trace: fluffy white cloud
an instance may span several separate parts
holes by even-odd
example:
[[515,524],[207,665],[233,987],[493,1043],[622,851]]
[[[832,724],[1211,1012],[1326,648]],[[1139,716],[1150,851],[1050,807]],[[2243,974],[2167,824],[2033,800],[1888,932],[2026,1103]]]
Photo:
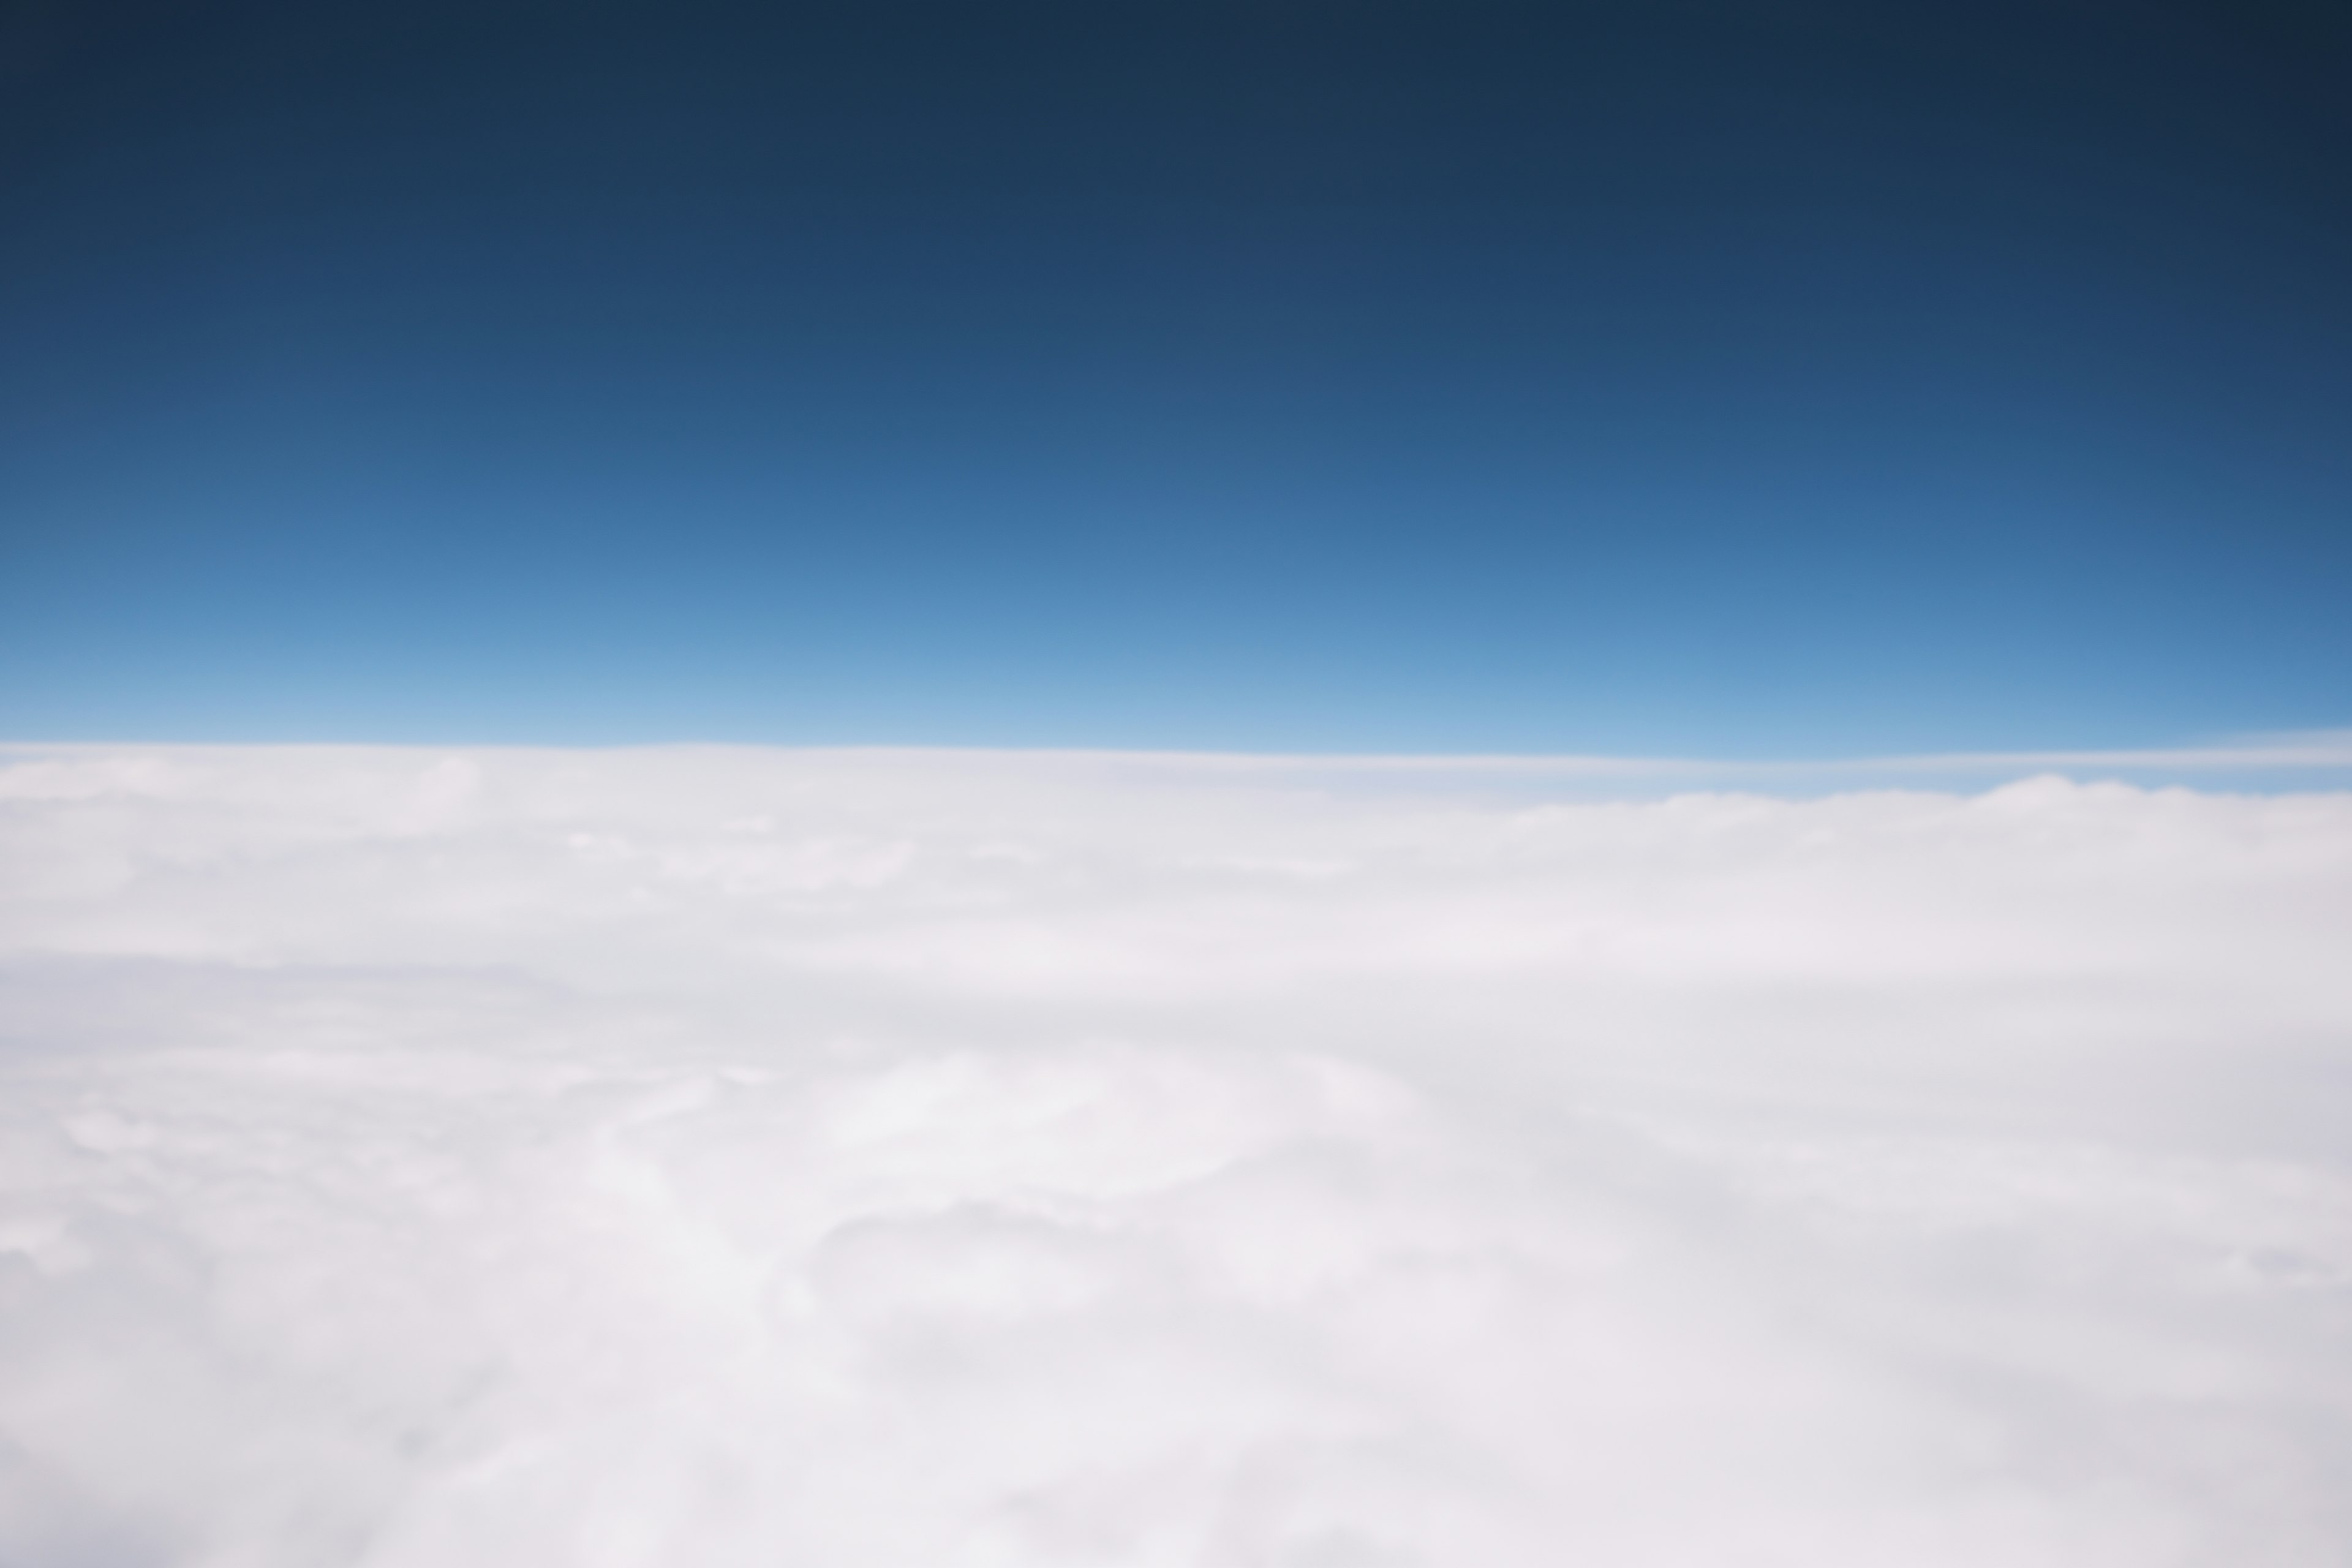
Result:
[[1141,758],[684,751],[605,753],[48,749],[0,764],[0,1562],[55,1564],[1402,1564],[2336,1565],[2352,1535],[2352,795],[2234,796],[2034,778],[1988,791],[1564,802],[1487,777]]

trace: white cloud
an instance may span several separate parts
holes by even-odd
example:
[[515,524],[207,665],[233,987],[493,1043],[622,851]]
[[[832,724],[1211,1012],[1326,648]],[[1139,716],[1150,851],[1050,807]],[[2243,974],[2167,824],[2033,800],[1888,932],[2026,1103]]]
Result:
[[1990,791],[1564,803],[1455,778],[1136,758],[689,751],[601,753],[80,749],[17,753],[0,768],[0,1561],[70,1564],[2336,1564],[2352,1531],[2352,795],[2236,796],[2032,778]]

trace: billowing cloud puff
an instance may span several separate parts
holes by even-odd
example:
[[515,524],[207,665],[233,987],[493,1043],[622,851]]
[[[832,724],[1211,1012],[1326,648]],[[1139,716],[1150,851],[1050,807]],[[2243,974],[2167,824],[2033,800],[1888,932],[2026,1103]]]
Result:
[[1027,1564],[1402,1565],[2336,1565],[2352,1532],[2352,796],[2233,796],[2036,778],[1986,791],[1565,802],[1528,788],[1165,759],[688,751],[605,753],[93,749],[16,753],[0,765],[0,1562],[54,1564]]

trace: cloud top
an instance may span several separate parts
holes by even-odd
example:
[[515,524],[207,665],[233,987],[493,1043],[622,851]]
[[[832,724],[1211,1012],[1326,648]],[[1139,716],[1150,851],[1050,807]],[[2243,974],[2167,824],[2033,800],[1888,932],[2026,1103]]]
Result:
[[1137,758],[729,752],[539,753],[84,749],[15,756],[0,786],[0,1558],[64,1563],[1461,1563],[2333,1564],[2352,1537],[2352,1176],[2339,1149],[2352,1016],[2352,796],[2217,795],[2037,776],[1979,793],[1698,794],[1619,803],[1385,785]]

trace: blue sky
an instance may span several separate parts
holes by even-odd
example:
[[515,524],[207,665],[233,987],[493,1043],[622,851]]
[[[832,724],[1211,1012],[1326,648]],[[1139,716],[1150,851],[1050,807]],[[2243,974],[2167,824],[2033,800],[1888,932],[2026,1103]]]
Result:
[[2290,7],[1861,7],[1358,5],[413,8],[339,17],[255,5],[36,9],[0,45],[0,734],[29,739],[839,742],[1777,755],[2142,745],[2345,724],[2352,679],[2352,128],[2345,24]]

